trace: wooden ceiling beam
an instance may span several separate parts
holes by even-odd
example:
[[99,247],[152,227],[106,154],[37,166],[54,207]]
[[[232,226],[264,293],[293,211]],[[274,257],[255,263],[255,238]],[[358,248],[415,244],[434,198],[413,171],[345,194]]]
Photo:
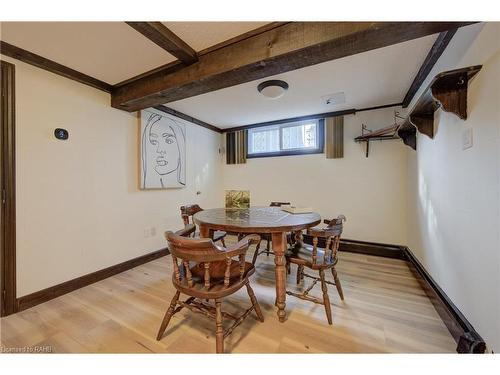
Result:
[[190,97],[320,63],[391,45],[460,27],[472,22],[296,22],[292,22],[215,50],[200,56],[198,62],[169,73],[156,72],[152,77],[147,76],[116,88],[112,95],[112,106],[127,111],[134,111]]
[[185,64],[191,64],[199,60],[196,51],[193,49],[185,42],[160,22],[125,22],[130,26],[150,40],[177,58]]
[[[229,45],[268,31],[272,29],[291,22],[272,22],[232,38],[219,43],[197,52],[198,57],[209,53]],[[125,80],[114,85],[116,87],[120,87],[124,85],[138,80],[146,76],[150,78],[156,74],[161,75],[169,74],[184,67],[186,65],[179,60],[176,60],[155,68],[151,70]]]
[[407,108],[414,96],[417,92],[425,80],[437,61],[444,51],[453,37],[457,30],[457,28],[455,28],[444,32],[441,32],[433,45],[430,50],[420,68],[402,102],[402,108]]

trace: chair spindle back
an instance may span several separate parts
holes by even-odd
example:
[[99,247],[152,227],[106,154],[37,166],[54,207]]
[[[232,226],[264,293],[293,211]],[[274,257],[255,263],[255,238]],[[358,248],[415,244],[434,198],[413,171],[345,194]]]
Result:
[[[185,228],[175,233],[168,231],[165,234],[169,249],[172,256],[175,280],[180,283],[185,280],[189,288],[193,288],[197,282],[202,282],[206,290],[210,289],[215,283],[219,284],[222,278],[225,287],[229,286],[231,274],[231,266],[233,262],[232,258],[238,256],[240,280],[243,279],[245,270],[245,254],[248,248],[248,243],[244,246],[229,251],[222,247],[216,245],[211,239],[205,238],[188,238],[195,230],[194,224],[188,224]],[[193,276],[190,266],[190,262],[194,262],[199,269],[202,276]]]
[[184,225],[187,225],[192,223],[192,216],[198,212],[203,211],[203,209],[197,204],[193,204],[189,205],[185,205],[180,207],[181,215],[181,217],[184,223]]
[[[340,238],[343,230],[343,222],[347,220],[344,215],[340,215],[336,218],[331,220],[323,220],[327,224],[327,228],[312,228],[308,230],[308,235],[312,237],[312,243],[313,247],[312,254],[312,260],[313,264],[321,263],[325,264],[336,258],[340,242]],[[324,252],[322,258],[318,260],[318,243],[323,246],[322,248]],[[321,238],[323,239],[322,243],[318,240]]]

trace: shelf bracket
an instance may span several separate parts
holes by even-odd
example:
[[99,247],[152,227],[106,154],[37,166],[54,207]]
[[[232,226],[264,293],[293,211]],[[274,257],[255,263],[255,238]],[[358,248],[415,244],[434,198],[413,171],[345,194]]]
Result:
[[432,139],[434,136],[434,112],[429,113],[409,115],[409,122],[417,128],[419,132],[426,135]]
[[467,100],[468,84],[483,67],[478,65],[459,69],[443,72],[435,76],[410,112],[404,123],[398,131],[398,134],[405,144],[416,150],[416,135],[417,131],[427,136],[432,139],[434,138],[434,115],[437,109],[441,108],[447,112],[453,113],[463,120],[467,120]]
[[466,74],[465,76],[457,77],[456,88],[452,88],[442,89],[438,87],[432,87],[432,93],[433,97],[439,102],[443,110],[447,112],[453,113],[463,120],[467,120],[467,103],[468,81],[469,79]]
[[417,128],[412,124],[408,121],[406,121],[399,129],[397,133],[398,133],[398,135],[402,140],[404,144],[410,147],[414,150],[416,150],[416,145],[417,143],[416,138]]

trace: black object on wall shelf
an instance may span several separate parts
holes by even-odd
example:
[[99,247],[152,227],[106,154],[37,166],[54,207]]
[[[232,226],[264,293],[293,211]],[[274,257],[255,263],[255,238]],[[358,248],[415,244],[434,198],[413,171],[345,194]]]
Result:
[[467,119],[467,100],[468,84],[483,67],[479,65],[459,69],[443,72],[435,76],[408,115],[404,122],[397,131],[398,136],[402,139],[405,144],[416,150],[416,139],[417,131],[434,139],[434,112],[441,107],[444,111],[453,113],[463,120]]

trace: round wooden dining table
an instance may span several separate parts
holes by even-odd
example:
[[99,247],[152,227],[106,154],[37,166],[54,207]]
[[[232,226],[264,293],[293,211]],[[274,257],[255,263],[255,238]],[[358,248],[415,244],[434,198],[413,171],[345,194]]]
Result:
[[211,238],[214,231],[218,230],[235,233],[250,234],[270,233],[272,238],[272,247],[275,257],[276,303],[278,309],[277,314],[279,318],[280,322],[284,322],[286,317],[285,307],[286,295],[286,282],[285,253],[287,244],[286,237],[286,233],[292,232],[296,233],[308,228],[318,225],[321,221],[320,215],[316,213],[292,214],[283,211],[278,207],[253,207],[246,209],[231,209],[221,208],[209,209],[198,212],[193,217],[195,223],[200,227],[200,237]]

